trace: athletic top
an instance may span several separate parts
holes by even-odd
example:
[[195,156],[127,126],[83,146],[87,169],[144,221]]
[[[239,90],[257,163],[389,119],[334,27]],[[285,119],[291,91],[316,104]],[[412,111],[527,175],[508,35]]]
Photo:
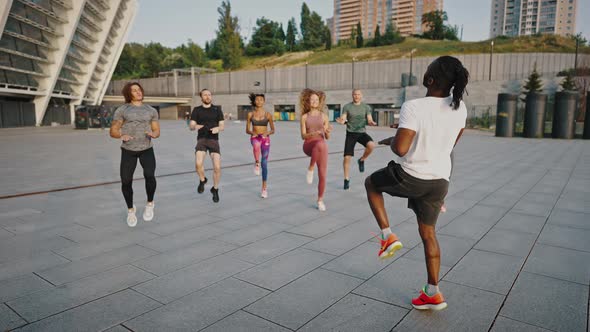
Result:
[[450,155],[460,131],[465,127],[467,112],[465,104],[461,101],[459,108],[454,111],[451,106],[452,96],[444,98],[434,97],[421,98],[405,102],[402,106],[400,114],[399,128],[405,128],[417,132],[407,154],[403,157],[395,156],[395,161],[400,164],[407,173],[417,178],[428,180],[435,179],[442,179],[449,180],[451,169]]
[[321,136],[315,136],[305,139],[308,140],[319,139],[323,139],[325,135],[324,130],[324,123],[323,114],[313,116],[308,113],[305,121],[306,131],[308,133],[319,131],[321,131]]
[[371,113],[372,110],[370,106],[364,103],[360,103],[358,106],[353,103],[348,103],[342,108],[342,113],[347,115],[347,132],[358,133],[366,133],[367,115]]
[[269,121],[268,117],[267,116],[265,112],[265,116],[263,120],[256,120],[254,117],[254,115],[252,115],[251,120],[252,126],[261,126],[265,127],[268,125]]
[[146,133],[151,131],[151,121],[158,121],[158,112],[151,106],[144,104],[137,106],[129,103],[121,106],[116,110],[113,116],[113,121],[122,121],[121,134],[129,135],[133,137],[133,139],[122,143],[121,147],[126,150],[133,151],[141,151],[146,150],[152,147],[151,137],[147,137]]
[[218,127],[220,121],[224,121],[223,113],[220,106],[212,105],[208,108],[206,108],[201,105],[193,109],[191,116],[191,120],[195,121],[199,125],[203,125],[204,127],[198,130],[198,134],[197,139],[205,138],[218,140],[219,136],[218,134],[214,134],[209,130],[212,128]]

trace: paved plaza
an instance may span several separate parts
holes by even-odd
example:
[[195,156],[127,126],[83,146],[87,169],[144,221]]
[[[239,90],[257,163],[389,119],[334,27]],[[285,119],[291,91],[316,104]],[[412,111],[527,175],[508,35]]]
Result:
[[[398,234],[405,248],[385,262],[377,258],[379,244],[372,233],[380,233],[366,201],[364,178],[391,160],[392,152],[386,147],[378,148],[366,163],[366,173],[362,174],[353,162],[350,191],[342,191],[342,155],[345,127],[336,125],[330,147],[325,213],[316,209],[317,177],[311,186],[304,181],[309,159],[303,155],[298,123],[277,123],[277,134],[272,138],[269,167],[269,199],[260,198],[260,177],[253,175],[253,156],[244,124],[231,122],[221,135],[222,173],[219,204],[212,203],[209,182],[203,195],[196,192],[197,178],[194,172],[195,133],[189,132],[182,121],[162,121],[162,137],[155,141],[157,185],[155,219],[147,223],[141,220],[145,192],[143,180],[133,182],[139,220],[137,227],[129,228],[125,222],[126,210],[119,181],[119,142],[108,137],[108,131],[78,131],[68,128],[24,128],[0,130],[0,331],[445,331],[588,331],[590,270],[590,142],[579,140],[496,138],[490,133],[467,131],[456,149],[454,172],[446,202],[448,211],[440,217],[437,226],[442,253],[440,286],[450,306],[439,313],[414,310],[409,303],[426,281],[424,256],[414,216],[402,199],[385,197],[393,231]],[[375,141],[393,135],[393,128],[369,128]],[[141,166],[135,176],[141,177]]]

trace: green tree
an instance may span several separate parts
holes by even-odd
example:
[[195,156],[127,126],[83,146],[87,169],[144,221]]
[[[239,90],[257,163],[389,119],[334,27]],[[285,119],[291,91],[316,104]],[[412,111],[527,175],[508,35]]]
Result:
[[257,26],[247,47],[246,48],[246,55],[260,55],[283,54],[285,50],[285,47],[281,34],[284,38],[284,33],[282,33],[282,29],[278,23],[262,17],[256,21]]
[[353,26],[351,29],[350,39],[350,43],[351,45],[355,43],[356,43],[356,39],[357,35],[356,26]]
[[386,29],[384,35],[381,37],[382,45],[391,45],[393,44],[402,42],[404,39],[399,32],[395,28],[391,21],[386,25]]
[[331,50],[332,46],[332,38],[330,29],[326,27],[325,30],[325,49],[327,50]]
[[288,23],[287,28],[286,39],[285,41],[287,50],[290,52],[294,51],[296,44],[297,27],[296,26],[295,19],[291,18]]
[[444,22],[448,20],[447,12],[439,10],[434,11],[423,14],[422,19],[422,24],[426,25],[426,31],[421,35],[425,38],[435,40],[440,40],[444,39],[445,35],[445,27]]
[[356,47],[358,48],[362,48],[364,44],[363,35],[361,26],[360,22],[357,23],[356,32]]
[[174,49],[173,52],[181,54],[183,56],[186,66],[195,66],[200,67],[206,65],[206,54],[204,50],[190,39],[189,39],[186,45],[184,44]]
[[241,38],[239,34],[239,29],[238,18],[231,13],[231,5],[229,0],[222,2],[221,6],[217,8],[219,14],[217,35],[216,39],[219,49],[219,55],[222,61],[222,67],[225,69],[238,69],[241,65],[243,51]]
[[577,87],[572,74],[572,70],[568,70],[564,79],[561,84],[563,91],[577,91]]
[[163,67],[162,65],[164,58],[170,53],[159,43],[153,43],[153,42],[146,45],[141,62],[141,76],[144,77],[146,76],[157,77],[159,72],[162,71]]
[[377,25],[374,33],[374,37],[372,42],[372,46],[377,47],[383,45],[380,29],[379,25]]
[[302,39],[302,45],[303,49],[311,49],[316,48],[324,44],[325,40],[324,26],[325,26],[321,17],[317,12],[311,12],[309,8],[305,2],[302,4],[301,15],[301,20],[300,27]]
[[169,70],[188,67],[189,65],[185,58],[184,58],[182,54],[178,53],[174,52],[176,53],[172,53],[165,57],[162,61],[161,69],[165,71],[169,71]]
[[452,26],[448,25],[445,25],[444,28],[444,39],[449,40],[458,41],[459,39],[458,35],[459,31],[459,29],[457,25]]
[[523,87],[522,95],[523,94],[524,96],[520,99],[524,101],[529,93],[537,92],[541,92],[543,89],[543,85],[541,80],[541,76],[537,71],[537,67],[536,62],[535,62],[533,70],[529,76]]

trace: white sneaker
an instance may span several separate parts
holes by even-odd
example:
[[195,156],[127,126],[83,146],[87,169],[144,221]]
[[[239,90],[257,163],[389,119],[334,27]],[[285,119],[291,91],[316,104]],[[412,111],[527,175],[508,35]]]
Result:
[[136,207],[134,204],[133,209],[134,210],[130,211],[128,209],[127,223],[129,227],[135,227],[137,223],[136,211]]
[[326,207],[323,201],[318,201],[318,210],[321,211],[326,211]]
[[144,221],[148,222],[152,220],[154,216],[154,209],[155,205],[152,201],[152,204],[146,204],[143,216]]
[[313,170],[309,170],[307,171],[306,180],[307,184],[312,184],[313,180],[313,176],[314,172]]
[[261,198],[266,198],[268,197],[268,193],[267,189],[263,189],[261,192]]

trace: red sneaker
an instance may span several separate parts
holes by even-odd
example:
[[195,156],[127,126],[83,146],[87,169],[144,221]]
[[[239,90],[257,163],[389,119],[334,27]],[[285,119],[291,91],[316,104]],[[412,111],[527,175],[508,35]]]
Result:
[[390,234],[386,240],[380,239],[381,247],[378,256],[382,259],[388,258],[393,256],[397,250],[401,249],[403,246],[401,242],[400,242],[395,234]]
[[416,298],[412,299],[412,306],[417,309],[422,310],[436,310],[436,311],[444,309],[448,306],[444,299],[443,295],[439,292],[432,296],[427,295],[424,290],[421,290],[419,296]]

